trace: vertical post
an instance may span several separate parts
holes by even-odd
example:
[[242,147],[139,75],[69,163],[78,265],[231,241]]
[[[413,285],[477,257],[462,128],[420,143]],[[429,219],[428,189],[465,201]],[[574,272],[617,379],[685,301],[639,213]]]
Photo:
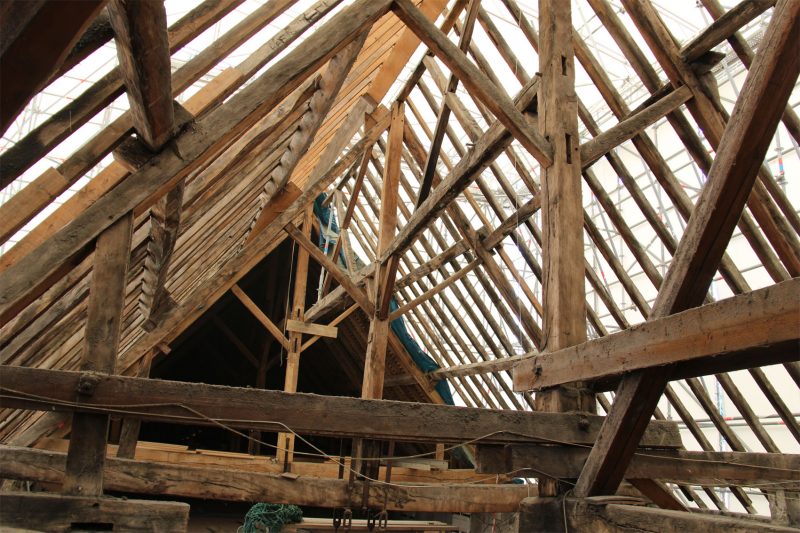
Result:
[[[382,399],[385,368],[385,359],[389,329],[388,310],[389,302],[393,288],[397,265],[397,257],[390,257],[387,262],[375,270],[376,301],[375,314],[370,323],[361,396],[366,399]],[[398,193],[401,170],[400,166],[403,144],[404,116],[404,106],[402,102],[393,103],[382,188],[377,257],[381,256],[392,241],[396,232]]]
[[[294,280],[293,303],[287,319],[296,320],[302,322],[304,318],[309,259],[308,251],[302,247],[298,247],[298,256],[294,271]],[[302,332],[289,331],[289,347],[285,374],[284,391],[293,393],[297,391],[298,373],[302,342]],[[277,445],[282,448],[287,448],[282,455],[289,464],[293,461],[294,435],[289,433],[279,433]],[[303,223],[303,232],[307,234],[311,233],[313,212],[310,208],[306,211]]]
[[[110,226],[98,238],[96,246],[87,314],[87,319],[82,356],[81,370],[110,374],[114,373],[117,357],[131,243],[133,220],[133,213],[128,213]],[[106,451],[106,444],[109,416],[76,412],[73,417],[72,428],[66,465],[66,475],[63,487],[64,493],[88,496],[98,496],[102,494],[103,484],[103,468]],[[89,379],[82,379],[77,395],[91,396],[96,383]]]
[[[583,215],[581,195],[581,164],[578,137],[577,99],[574,84],[575,79],[570,0],[539,0],[540,43],[539,56],[541,76],[538,111],[540,132],[550,141],[554,149],[554,164],[542,170],[543,291],[544,335],[543,349],[553,351],[584,342],[586,338],[586,318],[584,282]],[[543,411],[594,411],[594,397],[582,390],[579,384],[569,384],[538,393],[536,397],[536,408]],[[540,480],[540,496],[555,496],[560,491],[554,479]]]

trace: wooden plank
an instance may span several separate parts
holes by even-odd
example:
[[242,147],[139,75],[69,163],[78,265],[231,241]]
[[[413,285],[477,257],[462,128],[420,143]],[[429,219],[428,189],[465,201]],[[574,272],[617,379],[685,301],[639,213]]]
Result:
[[[93,396],[74,403],[75,391],[84,374],[76,372],[2,366],[0,372],[2,378],[0,406],[47,410],[74,410],[107,413],[121,406],[148,404],[134,409],[138,418],[206,426],[217,424],[208,418],[199,417],[186,407],[234,427],[267,431],[285,430],[284,423],[300,434],[308,434],[431,442],[459,443],[478,438],[487,443],[528,443],[532,442],[592,444],[603,420],[601,416],[567,413],[509,411],[318,395],[147,379],[110,375],[98,376]],[[641,446],[674,448],[682,446],[677,427],[673,422],[653,421],[649,425]]]
[[395,0],[394,13],[407,24],[441,61],[447,65],[450,70],[455,73],[470,93],[480,100],[530,153],[544,168],[552,164],[553,146],[536,131],[506,95],[499,90],[478,68],[467,59],[465,55],[408,0]]
[[[800,59],[793,45],[800,40],[800,3],[782,1],[777,6],[753,67],[749,72],[721,140],[706,183],[656,299],[650,318],[659,318],[699,305],[703,300],[754,183],[768,146],[800,70]],[[639,432],[650,418],[663,391],[671,368],[635,372],[622,380],[612,410],[575,488],[575,495],[583,496],[613,492],[619,484],[630,457]]]
[[701,531],[709,533],[750,533],[755,530],[767,533],[788,533],[797,529],[736,517],[708,515],[697,512],[687,512],[659,509],[650,507],[612,504],[608,505],[571,499],[567,499],[565,506],[569,530],[588,530],[601,532],[640,529],[643,524],[655,531]]
[[108,8],[109,18],[114,31],[120,72],[126,86],[132,122],[139,137],[151,150],[158,151],[173,134],[175,124],[172,101],[171,70],[166,11],[163,2],[156,0],[145,0],[138,2],[129,2],[122,0],[112,0]]
[[640,111],[634,113],[608,130],[581,145],[581,164],[584,169],[591,165],[612,149],[637,135],[647,127],[668,114],[674,111],[687,101],[692,96],[690,90],[684,86],[668,94]]
[[717,19],[696,37],[686,44],[680,51],[682,59],[688,63],[695,61],[716,46],[720,44],[764,12],[775,5],[776,0],[744,0]]
[[[264,501],[329,508],[362,505],[363,482],[357,479],[350,488],[347,480],[302,476],[292,479],[274,474],[241,469],[188,466],[109,458],[106,464],[106,480],[111,490],[144,494],[244,502]],[[514,511],[524,497],[537,494],[535,487],[512,484],[501,485],[469,484],[427,485],[418,483],[411,485],[369,483],[368,502],[385,502],[388,510],[443,512],[489,512]],[[55,452],[0,446],[0,473],[4,477],[59,483],[63,478],[64,455]]]
[[300,333],[331,338],[337,338],[338,334],[338,328],[336,327],[318,324],[304,322],[296,320],[288,320],[286,323],[287,330]]
[[[615,376],[631,371],[671,364],[693,362],[692,368],[714,373],[713,358],[731,356],[739,352],[749,352],[753,356],[739,356],[742,368],[800,359],[800,279],[796,279],[643,323],[626,330],[558,351],[526,358],[514,367],[515,390],[523,390],[544,388],[574,380],[590,381]],[[765,358],[766,348],[776,352],[775,358]]]
[[[133,213],[128,213],[105,230],[98,238],[90,288],[81,364],[81,370],[109,374],[115,371],[120,335],[120,329],[125,300],[128,266],[130,256],[133,221]],[[73,416],[72,433],[67,461],[64,489],[65,493],[99,497],[103,492],[102,467],[105,451],[109,419],[107,415],[77,413]],[[80,398],[92,393],[92,380],[87,380],[77,390]]]
[[[293,266],[294,274],[294,283],[292,295],[292,306],[286,318],[286,328],[289,332],[288,338],[289,344],[284,375],[284,392],[296,392],[299,377],[300,359],[302,351],[302,333],[290,328],[290,324],[303,324],[306,301],[309,260],[309,252],[301,246],[297,252],[297,260]],[[277,444],[284,463],[293,463],[294,442],[295,434],[280,432],[277,437]],[[303,227],[304,234],[310,235],[313,229],[313,213],[311,207],[304,212]],[[360,48],[362,43],[358,42],[357,48]]]
[[[625,474],[625,478],[645,478],[662,480],[668,482],[715,486],[734,484],[749,486],[777,483],[788,486],[800,483],[800,454],[729,452],[704,452],[680,450],[646,450],[640,449],[633,456]],[[574,479],[578,477],[589,454],[589,449],[572,447],[509,445],[500,449],[499,460],[493,460],[493,447],[478,446],[476,457],[478,461],[477,472],[490,474],[515,471],[518,476],[534,475],[541,471],[558,478]]]
[[[0,77],[3,81],[3,89],[0,101],[0,134],[4,133],[34,95],[46,86],[84,32],[105,5],[106,0],[64,0],[59,2],[43,2],[31,5],[21,2],[11,3],[0,10],[0,34],[4,35],[2,42],[2,54],[0,58]],[[11,181],[7,178],[0,178],[0,188],[6,187]],[[31,54],[30,50],[37,50],[36,54]]]
[[263,190],[259,196],[259,208],[252,225],[257,226],[263,208],[276,191],[281,189],[291,178],[298,164],[313,142],[323,121],[330,111],[344,82],[365,42],[369,28],[365,28],[359,37],[331,59],[320,79],[317,89],[309,100],[308,108],[299,121],[299,126],[292,135],[283,154],[267,179]]
[[[142,461],[205,467],[228,468],[278,474],[284,473],[280,455],[252,455],[248,453],[229,452],[195,448],[191,449],[187,446],[154,442],[140,441],[137,446],[135,456],[125,457]],[[414,484],[425,483],[458,483],[497,484],[499,477],[476,473],[474,469],[448,469],[445,464],[443,469],[433,471],[399,467],[392,468],[391,479],[395,482]],[[337,479],[340,465],[337,458],[328,458],[323,463],[305,459],[295,461],[292,466],[292,473],[304,476],[312,476],[320,478]],[[68,439],[43,438],[36,445],[36,449],[54,452],[65,452],[68,446]],[[109,444],[108,449],[108,457],[122,457],[119,453],[119,447]],[[501,475],[499,479],[500,483],[511,481],[509,477]],[[383,479],[386,469],[383,464],[379,474]],[[351,462],[350,458],[345,458],[345,469]]]
[[166,531],[185,532],[188,526],[190,504],[180,502],[152,501],[105,497],[82,497],[40,493],[2,491],[0,495],[0,522],[3,526],[20,527],[39,531],[60,532],[67,532],[79,530],[107,530],[141,532]]
[[290,345],[283,333],[266,315],[258,306],[238,285],[234,284],[230,290],[248,310],[288,352]]
[[[334,327],[343,321],[359,308],[358,304],[354,304],[346,309],[328,324],[328,327]],[[302,350],[305,350],[321,338],[321,336],[314,336],[306,341],[302,346]]]
[[131,209],[145,209],[193,169],[197,167],[220,148],[228,144],[243,130],[250,126],[275,105],[303,83],[308,76],[353,40],[366,27],[382,16],[388,9],[391,0],[372,1],[360,0],[336,15],[310,38],[295,47],[252,83],[176,138],[174,150],[160,152],[143,168],[102,198],[44,244],[0,275],[0,321],[5,322],[18,311],[17,307],[32,293],[42,290],[43,283],[71,257],[86,245],[107,226]]

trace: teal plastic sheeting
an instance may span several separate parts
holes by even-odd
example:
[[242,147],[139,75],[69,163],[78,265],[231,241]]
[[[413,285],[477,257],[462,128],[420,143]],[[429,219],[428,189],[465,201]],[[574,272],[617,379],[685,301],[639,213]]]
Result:
[[[323,205],[326,196],[323,192],[316,199],[314,203],[314,213],[320,222],[320,234],[318,246],[326,252],[335,245],[339,237],[340,230],[332,209]],[[392,321],[390,326],[401,342],[417,366],[425,373],[441,368],[419,345],[410,335],[406,326],[405,321],[402,317]],[[435,388],[446,404],[454,405],[451,390],[446,380],[437,381]],[[390,302],[390,312],[400,308],[394,296]],[[356,256],[357,267],[361,268],[366,265]],[[344,265],[344,256],[341,250],[338,261]]]

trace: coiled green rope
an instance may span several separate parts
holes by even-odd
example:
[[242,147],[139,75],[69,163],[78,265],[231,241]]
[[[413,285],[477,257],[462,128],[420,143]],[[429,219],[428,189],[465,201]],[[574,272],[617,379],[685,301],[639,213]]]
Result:
[[302,511],[298,506],[292,505],[264,503],[257,503],[246,513],[244,524],[241,529],[241,533],[258,533],[266,528],[269,533],[280,533],[281,529],[284,524],[301,522],[302,518]]

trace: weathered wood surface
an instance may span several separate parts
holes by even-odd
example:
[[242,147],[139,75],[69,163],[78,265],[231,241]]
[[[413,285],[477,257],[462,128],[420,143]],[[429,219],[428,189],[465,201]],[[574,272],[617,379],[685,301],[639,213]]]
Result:
[[[429,196],[434,177],[451,110],[445,101],[439,111],[430,146],[424,166],[416,203],[418,207]],[[461,27],[458,48],[465,54],[468,50],[480,5],[480,0],[470,0],[465,17],[465,21]],[[458,78],[451,72],[444,95],[454,94],[458,85]]]
[[[84,32],[105,5],[106,0],[66,0],[58,2],[12,2],[0,9],[0,32],[3,36],[0,46],[0,76],[3,80],[3,91],[0,100],[0,134],[5,132],[27,103],[48,83]],[[0,178],[0,188],[4,188],[11,181],[7,178]],[[38,50],[34,55],[29,50]]]
[[[128,213],[103,232],[97,241],[90,288],[81,364],[81,370],[109,374],[115,372],[124,304],[133,225],[133,213]],[[67,461],[67,474],[64,489],[66,493],[88,496],[98,496],[103,494],[102,466],[105,453],[109,419],[107,415],[75,413],[73,417],[72,433]],[[83,390],[90,390],[91,382],[83,382],[83,388],[76,389],[79,398]]]
[[[0,371],[5,398],[0,402],[2,406],[49,410],[73,410],[103,413],[123,405],[156,404],[133,409],[139,418],[188,424],[213,425],[212,421],[192,413],[187,407],[236,427],[268,431],[282,429],[284,423],[300,434],[365,437],[426,442],[464,442],[476,438],[495,443],[528,442],[571,442],[591,444],[603,420],[599,415],[505,411],[381,400],[370,400],[219,386],[116,376],[95,375],[97,384],[92,395],[73,405],[76,388],[85,373],[3,366]],[[642,446],[674,448],[681,445],[676,425],[669,422],[651,422],[643,440]]]
[[[654,304],[649,319],[659,318],[697,306],[703,301],[754,184],[772,136],[800,71],[800,59],[795,45],[800,39],[800,2],[783,1],[777,6],[754,66],[749,72],[723,135],[708,177]],[[667,367],[635,372],[625,377],[619,387],[614,404],[575,488],[577,497],[614,492],[622,478],[638,437],[652,415],[673,369]],[[675,42],[663,43],[665,30],[651,3],[625,2],[625,6],[648,39],[673,48]],[[709,121],[700,121],[705,133],[713,138],[716,114],[709,115],[704,111],[712,104],[694,90],[694,97],[690,102],[690,109]],[[686,65],[672,65],[690,78]],[[674,70],[668,74],[673,80],[677,74]]]
[[[144,441],[139,441],[133,456],[125,457],[118,454],[119,447],[112,444],[108,445],[108,456],[152,462],[202,467],[228,468],[266,473],[280,474],[284,472],[280,451],[273,455],[257,455],[195,448],[191,449],[187,446]],[[410,484],[457,483],[497,484],[499,478],[476,472],[474,469],[449,469],[446,461],[441,464],[421,458],[418,463],[409,460],[407,464],[392,463],[391,481]],[[339,467],[338,457],[333,457],[321,462],[303,458],[294,461],[291,466],[291,473],[305,476],[322,478],[337,479]],[[36,449],[46,451],[64,453],[68,446],[68,441],[63,439],[44,438],[37,443]],[[380,479],[385,479],[386,464],[381,464]],[[510,476],[500,475],[499,482],[504,483],[510,481]],[[351,458],[345,457],[345,469],[351,462]],[[432,470],[431,464],[442,467]]]
[[120,72],[126,86],[132,121],[140,139],[153,151],[158,151],[172,135],[175,122],[172,101],[170,52],[164,4],[158,0],[142,0],[136,3],[124,0],[111,0],[108,11],[111,24],[114,30]]
[[259,198],[259,211],[253,222],[253,227],[259,227],[259,219],[264,208],[276,191],[284,187],[292,176],[298,164],[313,142],[324,119],[328,116],[341,88],[363,46],[370,28],[366,28],[359,37],[331,59],[327,67],[320,77],[315,91],[309,99],[307,108],[299,121],[299,126],[292,134],[284,151],[275,167],[271,171]]
[[338,336],[338,328],[324,325],[304,322],[297,320],[287,320],[286,324],[286,328],[288,331],[301,333],[305,334],[335,338]]
[[[783,283],[643,323],[624,331],[552,353],[542,354],[527,358],[514,367],[515,388],[519,390],[536,389],[555,385],[577,379],[590,381],[610,377],[631,371],[678,363],[708,374],[715,372],[715,358],[739,359],[739,368],[761,366],[800,359],[800,279],[793,279]],[[497,365],[507,365],[507,361],[499,360]]]
[[[369,315],[370,323],[368,334],[361,391],[361,398],[378,399],[383,397],[387,347],[390,330],[388,311],[390,300],[393,293],[398,261],[398,257],[390,257],[384,264],[376,264],[372,283],[375,306],[373,315]],[[401,174],[401,162],[403,146],[403,135],[405,123],[405,105],[401,101],[392,105],[384,170],[381,187],[381,207],[379,215],[378,240],[376,254],[380,254],[388,247],[396,232],[398,221],[399,190]]]
[[701,33],[681,48],[681,56],[684,61],[689,63],[698,59],[713,48],[724,41],[764,12],[775,5],[776,0],[744,0],[717,19]]
[[313,72],[353,40],[367,25],[371,24],[388,10],[389,0],[367,2],[363,0],[340,12],[312,36],[293,49],[255,81],[176,138],[173,150],[160,152],[143,168],[95,203],[36,250],[0,274],[0,321],[5,322],[18,311],[18,307],[30,293],[40,291],[50,276],[105,228],[127,211],[147,208],[190,172],[254,123],[301,84]]
[[[0,185],[5,186],[5,179],[13,179],[20,175],[76,130],[123,93],[124,86],[118,69],[114,69],[29,133],[22,139],[0,155]],[[169,32],[171,53],[177,51],[241,4],[245,0],[206,0],[172,25]],[[85,161],[81,164],[70,163],[74,156],[83,151],[84,146],[58,169],[68,175],[71,184],[94,164]],[[112,135],[125,135],[131,127],[130,119],[127,115],[125,128],[113,128]],[[83,163],[89,167],[82,169]]]
[[[323,479],[311,476],[285,477],[281,475],[228,468],[191,466],[108,458],[105,475],[109,490],[158,495],[232,501],[281,503],[322,507],[362,506],[363,481],[355,481],[351,492],[346,479]],[[418,484],[410,485],[369,483],[368,502],[386,503],[388,510],[443,512],[498,512],[515,510],[523,498],[536,494],[535,487],[511,484],[505,485],[465,484],[431,485]],[[0,446],[0,475],[14,479],[27,479],[60,484],[63,478],[64,454],[31,449]]]
[[[650,478],[675,483],[686,483],[713,486],[724,486],[730,484],[739,484],[745,486],[758,486],[777,482],[786,487],[800,486],[800,454],[733,452],[704,452],[680,450],[639,450],[634,455],[625,473],[625,478]],[[545,472],[553,477],[568,479],[577,479],[590,451],[586,448],[525,445],[508,445],[502,448],[491,446],[478,446],[476,457],[478,461],[477,471],[481,473],[493,473],[516,472],[520,477]]]
[[417,35],[458,77],[462,84],[493,113],[497,118],[544,168],[552,164],[552,146],[532,125],[513,104],[506,94],[499,91],[492,81],[467,59],[465,55],[408,0],[395,0],[395,12]]
[[106,530],[140,532],[176,532],[187,531],[190,505],[179,502],[134,500],[123,498],[70,496],[55,494],[2,491],[0,495],[0,527],[19,527],[31,530],[57,533],[81,530]]
[[[705,514],[701,511],[689,512],[659,509],[643,506],[643,501],[632,498],[614,496],[606,498],[592,498],[585,500],[570,498],[563,500],[531,498],[524,500],[520,506],[520,532],[533,533],[545,532],[590,531],[598,533],[615,533],[621,531],[640,531],[655,532],[678,531],[701,531],[709,533],[750,533],[754,531],[762,531],[766,533],[783,533],[796,532],[796,528],[782,526],[744,518]],[[624,503],[634,500],[634,506]]]

